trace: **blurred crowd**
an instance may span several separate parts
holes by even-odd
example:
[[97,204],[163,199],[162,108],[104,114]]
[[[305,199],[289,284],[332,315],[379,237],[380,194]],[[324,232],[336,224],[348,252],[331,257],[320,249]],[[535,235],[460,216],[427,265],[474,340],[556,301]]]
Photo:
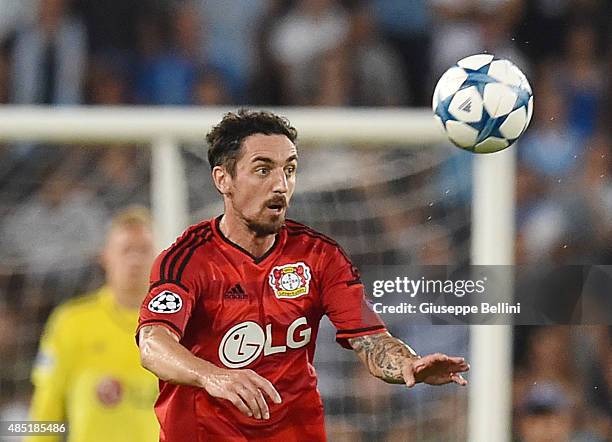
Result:
[[[610,170],[611,83],[607,72],[612,66],[611,3],[603,0],[524,1],[520,0],[237,0],[109,0],[102,3],[94,0],[0,0],[0,104],[196,105],[428,106],[436,78],[462,56],[486,51],[512,60],[526,72],[535,92],[535,120],[521,143],[518,188],[518,261],[550,260],[564,262],[612,259],[611,241],[612,197]],[[466,184],[471,156],[457,154],[456,166],[462,173],[447,173],[447,179]],[[130,164],[119,153],[98,161]],[[123,175],[107,168],[115,177]]]
[[[462,57],[486,51],[513,61],[526,73],[534,90],[535,116],[518,149],[516,263],[521,264],[612,264],[612,68],[612,3],[605,0],[109,0],[0,0],[0,104],[90,105],[371,106],[429,106],[433,88],[441,73]],[[51,308],[62,300],[96,286],[101,278],[95,259],[109,214],[128,203],[149,204],[149,155],[148,146],[38,146],[22,143],[0,148],[0,358],[17,362],[0,366],[0,420],[19,400],[28,401],[27,377],[42,324]],[[385,149],[379,157],[355,156],[348,146],[336,146],[334,152],[318,151],[304,171],[316,185],[360,168],[367,170],[339,190],[310,190],[296,200],[296,217],[323,229],[345,245],[358,264],[446,264],[467,259],[472,154],[446,147],[418,156],[400,149]],[[610,426],[612,393],[610,328],[516,328],[515,433],[523,442],[564,441],[561,436],[542,440],[537,435],[563,427],[574,441],[598,441],[612,437]],[[378,385],[357,399],[331,382],[325,389],[334,393],[326,399],[332,414],[367,417],[375,407],[409,405]],[[186,149],[192,213],[213,201],[203,159]],[[446,409],[429,412],[448,415],[450,423],[466,416],[459,398]],[[419,203],[399,211],[386,196],[410,191],[409,201]],[[337,350],[320,368],[341,379],[345,365],[336,366]],[[371,428],[382,428],[388,440],[396,440],[391,427],[398,419],[361,429],[366,441]],[[332,419],[338,435],[349,434],[356,441],[355,424]],[[358,224],[365,209],[376,214],[375,224]],[[424,350],[458,335],[446,330]],[[408,336],[423,341],[429,332],[402,330]],[[322,176],[321,161],[337,172]],[[372,251],[382,243],[390,245],[374,257]],[[356,370],[354,381],[368,385]],[[410,415],[406,427],[422,417]],[[350,395],[355,403],[339,400]]]
[[273,0],[108,0],[102,4],[93,0],[2,0],[0,26],[0,102],[31,104],[109,104],[212,105],[219,104],[373,106],[423,106],[430,103],[432,87],[440,74],[463,56],[486,51],[511,59],[530,76],[538,93],[563,90],[572,109],[567,116],[572,127],[584,136],[592,134],[604,113],[607,79],[604,73],[609,62],[609,2],[598,0],[525,1],[521,0]]

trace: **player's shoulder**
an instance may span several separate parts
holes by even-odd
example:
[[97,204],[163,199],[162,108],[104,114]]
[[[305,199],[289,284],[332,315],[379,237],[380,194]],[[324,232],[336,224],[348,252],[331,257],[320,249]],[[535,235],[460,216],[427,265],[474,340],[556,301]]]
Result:
[[208,219],[192,225],[185,229],[179,238],[175,241],[174,245],[178,242],[186,238],[196,238],[205,236],[211,232],[212,228],[213,220]]
[[85,318],[98,311],[100,303],[100,290],[95,290],[97,291],[87,293],[65,301],[56,307],[49,318],[49,322],[58,325],[65,325],[77,322]]
[[198,262],[207,253],[208,245],[212,244],[211,238],[213,237],[211,220],[206,220],[189,227],[177,238],[175,242],[159,254],[152,267],[151,277],[152,281],[173,282],[181,281],[185,271],[188,273],[187,267],[192,268],[192,266],[188,266],[190,262]]
[[73,313],[75,314],[84,311],[88,311],[98,305],[100,296],[99,291],[89,292],[90,293],[83,294],[71,299],[64,302],[57,307],[57,311],[66,313],[70,314]]
[[177,251],[196,247],[208,241],[212,235],[212,220],[205,220],[195,224],[194,224],[185,229],[181,235],[168,247],[161,253],[161,256],[175,254]]
[[327,235],[320,232],[306,225],[290,219],[285,220],[285,225],[287,232],[287,236],[291,238],[299,238],[304,241],[311,242],[317,242],[321,243],[325,246],[337,249],[341,249],[341,246],[333,239]]

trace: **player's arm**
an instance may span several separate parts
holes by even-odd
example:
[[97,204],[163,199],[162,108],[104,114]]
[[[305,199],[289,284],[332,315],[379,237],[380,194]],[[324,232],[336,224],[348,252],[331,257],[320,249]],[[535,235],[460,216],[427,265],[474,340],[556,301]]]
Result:
[[139,331],[139,342],[141,361],[142,365],[162,380],[173,383],[193,386],[205,389],[211,396],[227,400],[231,402],[245,415],[259,419],[266,419],[270,417],[269,408],[264,397],[264,393],[276,403],[281,403],[280,396],[272,384],[266,379],[249,369],[235,370],[223,369],[194,355],[179,342],[179,337],[163,325],[145,325]]
[[437,353],[421,357],[409,346],[400,340],[392,336],[387,332],[382,332],[347,339],[350,345],[364,363],[372,375],[388,383],[405,384],[410,388],[417,383],[422,382],[434,385],[439,385],[454,382],[460,385],[466,385],[467,381],[459,374],[469,370],[469,366],[463,358],[449,356]]

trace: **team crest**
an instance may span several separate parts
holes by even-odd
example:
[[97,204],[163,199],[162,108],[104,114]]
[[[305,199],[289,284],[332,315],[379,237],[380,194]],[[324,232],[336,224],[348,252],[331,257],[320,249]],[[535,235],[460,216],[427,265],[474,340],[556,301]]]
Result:
[[273,268],[269,276],[269,283],[278,299],[284,298],[293,299],[305,295],[309,293],[309,285],[311,278],[311,272],[309,267],[303,262],[296,263],[279,266]]

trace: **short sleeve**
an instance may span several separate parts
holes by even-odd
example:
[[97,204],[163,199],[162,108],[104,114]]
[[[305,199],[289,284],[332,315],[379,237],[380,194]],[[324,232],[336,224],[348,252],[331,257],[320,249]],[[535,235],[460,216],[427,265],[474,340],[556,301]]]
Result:
[[186,233],[169,248],[163,251],[155,260],[151,270],[149,291],[142,304],[140,310],[138,328],[136,332],[136,339],[138,343],[138,335],[142,326],[154,324],[164,326],[181,338],[191,316],[197,297],[198,290],[194,275],[191,271],[191,266],[187,265],[193,253],[191,251],[197,243],[189,238],[196,235]]
[[345,348],[352,349],[347,339],[355,337],[382,332],[387,330],[380,317],[375,313],[365,297],[365,290],[358,270],[339,247],[333,247],[327,252],[322,269],[321,286],[321,294],[324,311],[337,330],[336,337],[337,342]]

